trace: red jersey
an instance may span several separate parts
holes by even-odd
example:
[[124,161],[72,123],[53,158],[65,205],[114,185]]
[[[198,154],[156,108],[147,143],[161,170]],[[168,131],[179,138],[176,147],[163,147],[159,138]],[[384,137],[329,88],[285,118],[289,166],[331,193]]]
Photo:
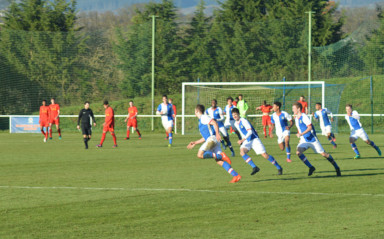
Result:
[[237,106],[237,102],[235,101],[234,100],[232,104],[235,106]]
[[113,127],[114,125],[114,112],[112,108],[110,107],[109,107],[105,109],[105,126],[109,126]]
[[304,101],[298,101],[298,104],[299,102],[302,106],[302,113],[305,113],[305,109],[308,107],[308,103]]
[[273,107],[270,105],[264,105],[260,106],[262,112],[265,113],[270,113],[270,112]]
[[49,119],[50,113],[50,107],[48,106],[40,106],[40,111],[39,118],[40,116],[40,121],[47,121]]
[[136,106],[131,106],[133,107],[129,107],[128,110],[128,118],[131,119],[132,119],[133,116],[137,115],[138,111]]
[[60,107],[59,104],[51,104],[49,105],[50,111],[50,118],[52,119],[56,118],[59,114]]

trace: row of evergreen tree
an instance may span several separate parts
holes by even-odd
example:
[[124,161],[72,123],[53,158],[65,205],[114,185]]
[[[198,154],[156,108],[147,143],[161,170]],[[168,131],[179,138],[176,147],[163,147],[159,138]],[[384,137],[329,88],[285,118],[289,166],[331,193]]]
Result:
[[[86,99],[99,100],[105,98],[122,98],[148,95],[151,89],[151,78],[152,16],[156,16],[155,49],[155,89],[158,94],[167,94],[180,92],[181,82],[199,79],[203,81],[280,81],[284,76],[291,80],[305,80],[307,72],[308,11],[313,11],[312,26],[312,46],[324,46],[338,41],[343,38],[341,28],[344,21],[343,17],[335,17],[337,9],[323,0],[225,0],[211,17],[204,14],[205,2],[201,0],[190,22],[179,22],[178,10],[172,0],[164,0],[160,3],[149,3],[136,10],[129,27],[117,27],[111,31],[89,31],[78,26],[76,0],[22,0],[13,2],[8,8],[3,19],[4,24],[0,32],[0,64],[1,82],[0,97],[2,101],[0,113],[29,113],[43,96],[56,96],[63,103],[72,103]],[[21,107],[11,107],[15,102],[24,105]]]

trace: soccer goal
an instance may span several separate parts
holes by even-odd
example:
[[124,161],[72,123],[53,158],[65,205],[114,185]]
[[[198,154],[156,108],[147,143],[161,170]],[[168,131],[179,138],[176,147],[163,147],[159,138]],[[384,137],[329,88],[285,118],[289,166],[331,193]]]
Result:
[[[330,85],[326,85],[324,81],[314,81],[310,82],[306,81],[286,82],[218,82],[194,83],[186,82],[182,84],[182,109],[181,122],[182,126],[181,130],[183,135],[195,132],[197,131],[196,120],[194,117],[194,109],[197,104],[202,104],[207,108],[211,107],[211,100],[216,99],[220,108],[224,109],[227,103],[227,98],[231,96],[233,98],[237,97],[242,94],[249,107],[247,114],[249,119],[257,127],[261,127],[261,122],[260,118],[262,115],[260,111],[256,111],[256,107],[262,105],[265,99],[267,103],[272,105],[274,101],[281,101],[283,110],[291,113],[293,103],[298,101],[301,95],[305,96],[306,100],[309,103],[310,113],[315,109],[314,105],[318,102],[322,103],[323,107],[327,107],[335,113],[338,112],[339,101],[342,88],[337,86]],[[326,98],[326,92],[335,97]]]

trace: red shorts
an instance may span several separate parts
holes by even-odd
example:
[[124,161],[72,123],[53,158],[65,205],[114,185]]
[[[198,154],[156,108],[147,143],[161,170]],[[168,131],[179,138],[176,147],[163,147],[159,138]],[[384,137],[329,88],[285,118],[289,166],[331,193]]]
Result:
[[43,120],[40,120],[40,126],[43,127],[49,127],[49,123],[47,119]]
[[262,117],[262,125],[265,126],[273,124],[271,122],[271,117],[269,115],[265,115],[263,116]]
[[51,119],[50,120],[50,124],[51,124],[54,125],[52,124],[59,125],[59,118],[55,119],[55,118]]
[[127,123],[127,127],[132,127],[137,128],[137,119],[129,119]]
[[114,125],[105,125],[103,128],[103,132],[109,132],[107,131],[111,132],[114,132]]

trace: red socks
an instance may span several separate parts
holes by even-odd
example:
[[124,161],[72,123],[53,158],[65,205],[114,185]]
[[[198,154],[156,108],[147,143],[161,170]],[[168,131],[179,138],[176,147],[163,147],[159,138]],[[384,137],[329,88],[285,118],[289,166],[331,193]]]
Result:
[[[114,133],[110,134],[112,135],[114,143],[114,145],[117,145],[116,137]],[[105,136],[104,137],[105,139]]]
[[137,128],[136,131],[139,137],[140,135],[141,137],[141,134]]
[[131,137],[130,136],[130,130],[127,130],[127,138]]
[[102,133],[102,137],[100,143],[102,145],[105,139],[106,135],[106,133]]

